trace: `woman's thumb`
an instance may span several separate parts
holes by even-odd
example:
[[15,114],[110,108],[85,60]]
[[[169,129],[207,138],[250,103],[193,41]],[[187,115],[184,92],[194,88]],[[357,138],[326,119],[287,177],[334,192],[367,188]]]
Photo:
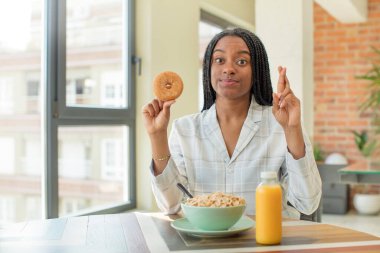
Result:
[[171,100],[169,101],[165,101],[163,105],[163,112],[168,115],[170,114],[170,108],[172,105],[173,104],[177,101],[175,100]]

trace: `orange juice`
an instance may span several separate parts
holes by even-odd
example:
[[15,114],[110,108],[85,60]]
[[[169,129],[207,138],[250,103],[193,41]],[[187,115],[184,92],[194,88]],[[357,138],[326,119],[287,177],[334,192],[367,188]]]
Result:
[[261,244],[265,244],[269,245],[274,244],[278,244],[281,242],[282,234],[282,192],[281,187],[277,180],[277,174],[274,172],[261,172],[261,178],[262,182],[258,186],[256,190],[256,242]]

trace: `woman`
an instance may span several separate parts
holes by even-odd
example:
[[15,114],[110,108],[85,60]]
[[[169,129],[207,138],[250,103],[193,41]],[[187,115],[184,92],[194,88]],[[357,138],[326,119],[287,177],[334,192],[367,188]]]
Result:
[[174,101],[161,102],[155,99],[143,107],[144,124],[151,140],[153,158],[151,166],[152,176],[152,186],[159,208],[168,213],[178,213],[183,196],[176,186],[176,182],[181,182],[195,195],[204,194],[219,191],[244,197],[247,203],[246,214],[255,214],[255,190],[260,181],[260,171],[276,171],[283,189],[283,216],[299,218],[301,213],[310,214],[317,209],[321,195],[321,182],[310,142],[302,130],[301,121],[300,103],[293,93],[286,75],[286,68],[278,67],[279,77],[277,88],[277,93],[273,93],[270,78],[268,59],[264,46],[257,36],[246,30],[238,28],[231,30],[226,30],[216,35],[207,46],[203,64],[203,77],[204,105],[201,113],[183,117],[174,121],[169,142],[167,136],[167,129],[170,116],[170,108]]

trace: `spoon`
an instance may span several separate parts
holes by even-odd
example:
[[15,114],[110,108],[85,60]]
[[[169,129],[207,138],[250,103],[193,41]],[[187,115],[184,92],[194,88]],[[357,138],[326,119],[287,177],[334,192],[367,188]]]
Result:
[[180,183],[177,183],[177,187],[186,195],[190,198],[193,198],[192,194]]

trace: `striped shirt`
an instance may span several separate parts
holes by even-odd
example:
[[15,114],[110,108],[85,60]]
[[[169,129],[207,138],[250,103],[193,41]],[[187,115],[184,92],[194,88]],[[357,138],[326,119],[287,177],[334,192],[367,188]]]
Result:
[[[253,98],[232,157],[229,156],[217,118],[215,104],[211,108],[200,113],[183,117],[174,121],[169,139],[171,156],[163,173],[155,177],[153,173],[153,162],[151,166],[152,187],[159,208],[163,211],[170,214],[178,212],[180,208],[180,204],[184,197],[182,193],[176,186],[177,182],[184,184],[193,195],[206,194],[218,191],[244,197],[247,203],[246,214],[251,215],[255,214],[255,191],[260,181],[260,171],[274,171],[278,174],[278,178],[283,190],[283,215],[287,217],[299,218],[301,213],[310,214],[317,209],[321,196],[321,179],[314,158],[311,144],[304,132],[306,155],[296,161],[288,151],[284,131],[272,114],[272,107],[258,105]],[[293,207],[286,204],[290,202]]]

